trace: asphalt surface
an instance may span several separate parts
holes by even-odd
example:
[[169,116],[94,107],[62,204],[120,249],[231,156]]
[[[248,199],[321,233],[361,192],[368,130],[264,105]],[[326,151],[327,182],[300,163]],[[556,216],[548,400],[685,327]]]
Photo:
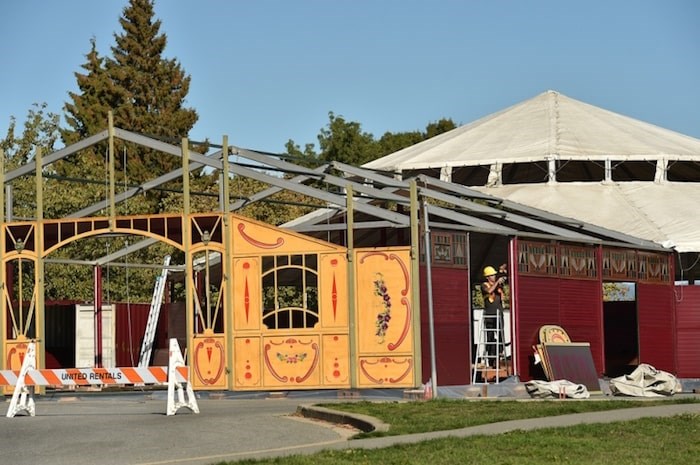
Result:
[[[347,440],[357,430],[336,424],[340,419],[333,410],[317,408],[314,404],[340,400],[326,395],[302,397],[269,397],[245,398],[209,396],[198,400],[200,414],[194,414],[184,407],[175,416],[166,416],[166,399],[164,394],[129,394],[125,395],[66,396],[47,398],[37,396],[35,417],[22,414],[12,418],[5,418],[6,406],[0,419],[0,463],[10,465],[93,465],[158,465],[162,464],[205,465],[248,458],[260,458],[313,453],[325,449],[364,448],[371,449],[444,437],[464,437],[483,434],[499,434],[510,431],[593,423],[631,420],[646,417],[672,416],[684,413],[700,414],[700,404],[671,404],[658,407],[637,408],[527,420],[519,420],[448,431],[356,440]],[[362,417],[359,422],[372,422],[368,417]],[[311,419],[298,414],[304,411]]]

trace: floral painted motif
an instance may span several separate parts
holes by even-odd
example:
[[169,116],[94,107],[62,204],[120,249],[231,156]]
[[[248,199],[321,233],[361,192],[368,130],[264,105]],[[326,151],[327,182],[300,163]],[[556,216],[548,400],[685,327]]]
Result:
[[307,354],[305,353],[294,354],[290,355],[281,353],[277,353],[277,358],[281,361],[287,363],[295,363],[303,361],[307,356]]
[[386,332],[388,329],[391,318],[391,299],[384,281],[383,275],[381,273],[377,273],[374,282],[374,292],[376,296],[381,297],[382,301],[383,311],[377,314],[376,325],[376,334],[379,343],[383,343]]

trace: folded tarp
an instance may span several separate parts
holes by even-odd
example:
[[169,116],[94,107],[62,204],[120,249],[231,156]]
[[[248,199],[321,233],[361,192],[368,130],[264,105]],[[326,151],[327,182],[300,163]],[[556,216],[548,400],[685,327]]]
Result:
[[640,364],[631,374],[611,379],[609,382],[611,392],[615,395],[619,395],[641,397],[657,397],[670,396],[683,390],[680,381],[673,375],[667,372],[655,369],[653,366],[646,364]]
[[534,398],[547,398],[551,397],[558,398],[571,398],[580,399],[589,398],[590,394],[585,385],[573,383],[567,380],[546,381],[533,380],[525,383],[525,387],[529,395]]

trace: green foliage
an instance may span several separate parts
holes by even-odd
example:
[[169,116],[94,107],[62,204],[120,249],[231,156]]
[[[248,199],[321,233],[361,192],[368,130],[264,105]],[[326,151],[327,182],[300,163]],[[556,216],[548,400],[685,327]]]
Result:
[[[483,293],[481,289],[481,284],[478,283],[473,286],[471,294],[472,302],[472,308],[479,309],[484,309],[484,298]],[[503,287],[504,294],[502,302],[504,310],[510,308],[510,287],[507,283]]]
[[318,138],[321,151],[318,157],[323,161],[341,161],[353,165],[360,165],[378,157],[378,148],[371,133],[362,132],[360,123],[354,122],[347,122],[342,116],[335,116],[331,111],[329,114],[329,124],[327,128],[322,128]]
[[345,120],[342,116],[336,116],[333,112],[329,112],[329,122],[327,126],[321,129],[318,137],[320,152],[316,153],[314,144],[306,143],[303,149],[291,139],[286,144],[287,153],[298,158],[304,165],[311,166],[322,162],[337,161],[352,165],[358,166],[453,129],[456,127],[452,120],[444,118],[427,126],[425,132],[415,131],[400,133],[393,133],[387,132],[377,141],[372,134],[363,131],[360,123]]
[[634,283],[616,282],[603,282],[603,302],[626,301],[635,301],[635,287]]
[[[59,137],[59,116],[46,111],[46,103],[40,105],[36,104],[28,111],[21,135],[16,134],[16,124],[15,119],[11,118],[7,133],[0,143],[5,155],[5,171],[8,172],[33,161],[38,148],[45,155],[52,152]],[[9,217],[19,219],[36,218],[36,186],[35,175],[31,174],[17,178],[10,183],[13,190],[13,212],[7,212]],[[52,201],[54,197],[44,189],[45,194],[45,204]]]

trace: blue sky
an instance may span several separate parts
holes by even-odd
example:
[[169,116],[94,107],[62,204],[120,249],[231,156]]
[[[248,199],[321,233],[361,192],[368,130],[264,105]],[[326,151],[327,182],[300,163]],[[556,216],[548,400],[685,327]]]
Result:
[[[317,142],[317,133],[328,124],[328,111],[362,124],[362,129],[378,138],[385,132],[424,130],[427,124],[447,116],[460,126],[551,89],[591,104],[700,139],[700,3],[693,0],[557,1],[278,0],[156,0],[155,11],[169,40],[164,56],[177,59],[192,79],[187,105],[197,110],[200,119],[190,135],[193,140],[208,138],[216,143],[226,133],[232,145],[281,153],[290,138],[300,145]],[[77,89],[74,73],[80,71],[93,36],[102,55],[109,54],[116,33],[122,33],[118,20],[128,0],[24,0],[3,4],[0,32],[0,137],[4,137],[11,115],[21,123],[33,103],[47,102],[49,110],[61,114],[69,92]]]

